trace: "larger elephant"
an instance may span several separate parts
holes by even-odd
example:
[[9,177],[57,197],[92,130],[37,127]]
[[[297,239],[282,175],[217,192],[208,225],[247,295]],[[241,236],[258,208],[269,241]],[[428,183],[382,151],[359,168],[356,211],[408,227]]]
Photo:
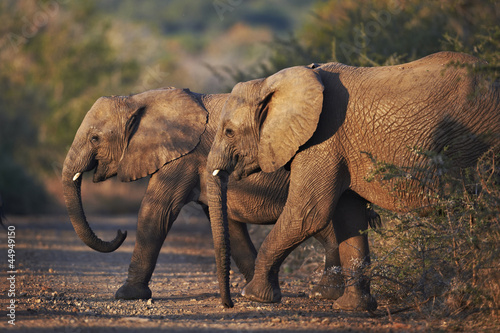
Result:
[[[185,89],[154,89],[137,95],[105,97],[99,98],[86,115],[75,136],[64,163],[62,177],[65,200],[69,215],[76,233],[89,247],[102,252],[110,252],[118,248],[127,235],[119,231],[115,239],[109,242],[99,239],[89,226],[83,210],[80,192],[82,173],[94,170],[94,182],[100,182],[116,175],[123,181],[131,181],[150,175],[148,186],[142,202],[138,218],[136,242],[126,282],[116,293],[116,299],[140,299],[152,297],[148,285],[162,245],[173,223],[184,205],[191,201],[201,203],[207,214],[206,179],[206,161],[217,127],[221,111],[229,94],[205,95],[197,94]],[[265,224],[275,223],[285,204],[289,181],[289,173],[282,168],[271,174],[259,173],[241,182],[231,182],[228,189],[229,233],[231,244],[231,252],[239,269],[248,281],[252,279],[256,251],[249,237],[246,223]],[[317,237],[324,246],[326,253],[325,272],[340,264],[339,251],[331,224]],[[324,297],[340,297],[343,287],[337,288],[335,274],[324,274],[316,293]],[[356,197],[354,201],[363,204],[364,200]]]
[[[355,280],[335,304],[344,309],[369,309],[373,307],[367,283],[361,273],[369,255],[367,239],[358,229],[359,212],[338,202],[350,190],[368,201],[390,210],[412,209],[422,206],[424,199],[418,182],[410,177],[396,198],[389,186],[367,181],[373,167],[373,159],[409,168],[416,167],[424,161],[422,155],[415,154],[409,149],[415,147],[440,153],[445,151],[457,167],[471,166],[491,145],[499,144],[500,130],[499,84],[482,79],[473,69],[483,64],[479,59],[465,54],[442,52],[403,65],[369,68],[357,68],[338,63],[287,68],[269,77],[236,84],[224,107],[220,125],[208,159],[207,169],[212,175],[209,184],[210,211],[216,249],[225,246],[219,230],[224,218],[224,183],[229,173],[238,179],[252,174],[257,171],[272,172],[286,165],[291,169],[289,191],[286,204],[281,215],[259,250],[253,279],[243,290],[244,295],[253,300],[268,302],[279,301],[280,295],[278,276],[280,265],[291,250],[303,241],[326,227],[325,221],[331,220],[336,210],[342,210],[350,223],[334,223],[335,232],[353,236],[349,240],[351,258],[345,257],[344,264],[352,269],[347,274]],[[218,268],[225,276],[227,269],[221,264]]]

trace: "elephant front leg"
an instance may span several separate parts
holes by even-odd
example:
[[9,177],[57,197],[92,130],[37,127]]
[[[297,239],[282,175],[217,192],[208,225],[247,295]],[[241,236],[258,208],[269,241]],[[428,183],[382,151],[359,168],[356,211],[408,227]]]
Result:
[[151,291],[148,286],[156,264],[161,248],[170,229],[189,196],[196,183],[195,173],[189,173],[187,168],[183,163],[181,159],[151,176],[145,196],[142,202],[138,220],[136,242],[128,272],[128,276],[125,283],[115,294],[116,299],[151,299]]
[[[325,165],[303,165],[299,154],[292,164],[292,171],[290,181],[289,195],[283,211],[274,227],[267,236],[260,248],[257,256],[254,277],[250,283],[244,288],[242,295],[252,300],[263,302],[280,302],[281,296],[278,274],[282,263],[285,259],[300,243],[321,231],[326,229],[324,239],[336,239],[328,228],[333,215],[333,211],[343,191],[340,177],[332,177],[318,178],[317,175],[328,174],[335,174],[339,172],[339,165],[329,165],[330,171]],[[328,259],[328,265],[336,265],[339,261],[333,246],[326,251],[330,251]],[[328,284],[334,282],[324,281]],[[293,163],[297,163],[296,168]]]
[[[252,279],[242,290],[241,295],[250,300],[258,302],[269,303],[277,303],[281,301],[282,296],[279,283],[279,269],[281,264],[284,259],[270,265],[261,263],[268,261],[268,257],[274,258],[273,254],[268,252],[265,247],[261,247],[257,256],[255,273]],[[265,242],[261,245],[265,246]]]
[[317,232],[318,230],[314,228],[306,230],[301,228],[302,220],[292,220],[287,218],[294,215],[287,213],[287,207],[284,211],[273,228],[267,236],[260,248],[256,260],[254,277],[245,287],[242,292],[242,296],[254,301],[268,303],[276,303],[281,301],[282,296],[279,281],[279,271],[282,263],[289,253],[305,240]]
[[146,209],[142,209],[138,223],[136,242],[128,272],[128,276],[123,286],[119,288],[115,295],[116,299],[134,300],[135,299],[147,299],[151,298],[152,294],[151,290],[148,285],[156,265],[157,259],[166,236],[166,231],[160,226],[163,224],[160,219],[156,217],[154,211],[149,214],[145,213]]

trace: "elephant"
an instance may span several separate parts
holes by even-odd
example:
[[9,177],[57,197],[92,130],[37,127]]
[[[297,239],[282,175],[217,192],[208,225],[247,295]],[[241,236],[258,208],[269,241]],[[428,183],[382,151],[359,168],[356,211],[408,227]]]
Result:
[[[332,219],[340,249],[345,246],[345,255],[341,257],[344,278],[351,281],[342,296],[335,301],[333,307],[348,310],[374,310],[376,301],[370,292],[370,282],[362,273],[369,261],[369,247],[360,205],[346,205],[341,199],[348,191],[387,210],[404,211],[419,208],[426,204],[419,182],[409,174],[404,186],[395,193],[380,181],[367,181],[374,168],[373,159],[403,167],[416,167],[423,162],[424,156],[413,153],[410,148],[417,147],[423,150],[446,154],[457,168],[471,166],[488,147],[499,144],[500,130],[499,84],[488,81],[472,69],[480,67],[484,62],[472,56],[461,53],[441,52],[405,64],[379,67],[354,67],[339,63],[316,64],[286,68],[268,77],[235,84],[224,106],[219,125],[207,162],[207,171],[210,175],[207,192],[213,233],[219,279],[223,280],[228,273],[226,243],[222,236],[225,231],[227,181],[229,176],[243,180],[257,172],[272,172],[284,166],[290,169],[290,182],[286,204],[280,216],[258,251],[253,278],[243,289],[242,293],[247,299],[263,302],[280,302],[281,294],[278,277],[280,266],[288,254],[300,243],[324,229]],[[335,219],[340,210],[343,215],[341,219]],[[221,289],[221,295],[228,293]]]
[[[122,243],[127,235],[119,230],[114,240],[104,241],[97,237],[88,224],[82,205],[81,192],[82,173],[94,170],[93,181],[99,182],[115,176],[126,182],[150,176],[146,192],[142,201],[138,217],[136,241],[126,281],[115,294],[116,299],[150,299],[152,292],[148,286],[162,245],[173,223],[184,205],[190,202],[198,202],[208,217],[208,205],[206,193],[207,179],[205,170],[207,157],[216,131],[221,111],[228,94],[203,95],[192,92],[188,89],[164,88],[147,91],[136,95],[103,97],[99,98],[85,116],[64,161],[62,174],[63,192],[68,213],[74,229],[81,240],[92,249],[102,252],[114,252]],[[282,168],[273,173],[257,173],[240,182],[230,182],[228,189],[228,233],[231,243],[231,253],[240,271],[249,282],[253,275],[255,257],[257,252],[249,236],[246,223],[263,224],[275,223],[285,204],[289,181],[289,172]],[[325,248],[326,261],[324,274],[319,284],[313,291],[318,297],[338,297],[344,291],[335,274],[329,274],[334,266],[341,265],[333,225],[316,236]],[[373,216],[367,209],[367,216]],[[364,202],[360,197],[360,205]]]

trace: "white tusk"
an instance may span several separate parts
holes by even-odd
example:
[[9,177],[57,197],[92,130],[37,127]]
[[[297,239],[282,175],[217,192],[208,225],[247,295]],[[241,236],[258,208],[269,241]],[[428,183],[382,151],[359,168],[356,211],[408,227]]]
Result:
[[73,178],[73,181],[75,181],[80,177],[81,173],[79,172],[75,174]]
[[219,169],[215,169],[217,170],[214,170],[212,174],[213,176],[217,176],[220,170]]

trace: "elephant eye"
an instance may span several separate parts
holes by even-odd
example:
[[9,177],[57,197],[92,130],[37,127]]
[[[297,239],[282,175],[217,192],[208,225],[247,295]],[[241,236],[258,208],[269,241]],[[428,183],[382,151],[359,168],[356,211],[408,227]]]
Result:
[[226,128],[224,132],[225,135],[230,138],[234,137],[234,131],[231,129],[230,128]]
[[94,144],[100,143],[99,142],[99,136],[95,135],[93,135],[92,137],[91,135],[90,141]]

